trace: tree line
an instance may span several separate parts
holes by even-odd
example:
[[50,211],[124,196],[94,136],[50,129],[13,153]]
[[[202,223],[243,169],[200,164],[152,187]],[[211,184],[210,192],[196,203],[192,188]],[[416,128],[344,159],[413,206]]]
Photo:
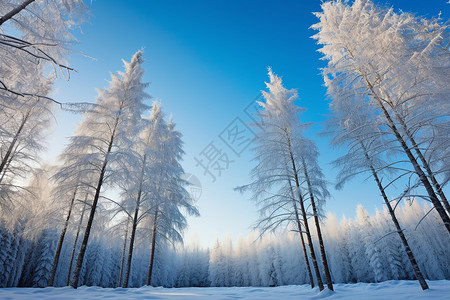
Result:
[[[302,285],[309,284],[309,278],[304,257],[299,250],[301,243],[298,232],[279,232],[260,237],[260,232],[256,231],[240,238],[234,243],[229,236],[219,240],[209,249],[204,249],[194,244],[184,247],[160,247],[156,249],[154,273],[152,279],[152,285],[170,287],[206,287]],[[379,282],[389,280],[415,280],[414,271],[396,235],[391,233],[396,229],[386,208],[371,215],[360,205],[354,219],[344,218],[339,220],[332,214],[328,214],[323,223],[322,229],[333,283]],[[1,272],[0,287],[23,286],[46,287],[57,244],[58,232],[55,228],[44,229],[35,239],[31,240],[23,235],[24,226],[18,227],[13,231],[6,230],[3,223],[0,234],[1,243],[8,246],[0,251]],[[437,226],[440,221],[438,214],[434,211],[417,226],[418,223],[431,206],[416,201],[399,204],[396,212],[418,261],[419,266],[427,280],[435,280],[450,279],[449,241],[441,238],[445,233],[445,228]],[[86,256],[80,275],[80,285],[111,287],[119,287],[122,253],[122,243],[126,230],[125,226],[112,231],[106,227],[101,228],[97,227],[86,250]],[[133,257],[129,287],[139,287],[145,285],[149,258],[148,244],[138,242]],[[78,225],[75,221],[68,230],[61,257],[54,281],[54,286],[65,286]],[[437,227],[440,229],[429,234],[429,227]],[[313,229],[312,235],[317,246],[317,235]],[[144,235],[138,231],[138,240],[145,239]]]

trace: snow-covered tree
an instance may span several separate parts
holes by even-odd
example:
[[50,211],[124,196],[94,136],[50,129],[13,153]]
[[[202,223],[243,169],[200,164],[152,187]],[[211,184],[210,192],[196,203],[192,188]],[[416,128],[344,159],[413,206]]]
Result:
[[[152,163],[152,181],[148,183],[151,187],[151,194],[147,195],[151,199],[149,215],[146,219],[151,229],[151,251],[147,278],[146,285],[150,285],[152,276],[155,255],[155,251],[158,241],[162,242],[165,240],[173,244],[183,242],[182,234],[187,225],[186,219],[186,215],[199,216],[199,212],[194,204],[194,200],[190,196],[185,187],[188,183],[181,178],[184,173],[183,168],[180,163],[184,153],[182,146],[181,133],[175,130],[175,125],[171,118],[167,124],[166,136],[163,140],[162,146],[159,150],[160,159]],[[163,114],[158,122],[164,123]]]
[[127,169],[127,177],[124,189],[125,202],[132,202],[131,207],[134,207],[134,212],[130,213],[131,223],[131,228],[129,248],[123,287],[127,287],[129,279],[136,231],[139,222],[148,214],[153,211],[155,205],[156,205],[153,191],[156,187],[152,182],[160,176],[158,172],[163,166],[164,162],[165,149],[164,145],[169,134],[160,103],[154,102],[148,119],[148,125],[140,134],[139,140],[136,142],[135,156]]
[[100,281],[104,260],[104,253],[106,248],[102,247],[101,241],[93,239],[88,245],[86,252],[86,274],[84,280],[84,284],[90,286],[98,286],[102,283]]
[[225,286],[227,281],[228,281],[229,277],[228,271],[226,267],[226,258],[224,253],[223,248],[219,240],[217,238],[215,244],[210,252],[209,273],[209,278],[212,287]]
[[324,59],[328,61],[328,66],[323,71],[326,86],[333,92],[333,102],[348,101],[347,93],[363,95],[365,103],[376,108],[380,116],[381,127],[396,139],[399,149],[405,154],[417,177],[450,233],[450,219],[442,204],[447,206],[448,202],[427,157],[423,154],[427,148],[433,146],[434,137],[432,128],[438,127],[442,119],[447,119],[450,114],[448,96],[449,67],[448,34],[447,27],[438,19],[429,19],[419,18],[404,12],[397,13],[392,9],[384,9],[367,0],[355,0],[352,4],[342,1],[329,1],[322,4],[322,12],[316,13],[319,22],[311,27],[319,31],[314,37],[322,47],[319,51],[324,54]]
[[[77,166],[72,165],[73,161],[72,161],[62,154],[60,157],[62,162],[57,171],[52,177],[55,187],[52,194],[56,204],[55,211],[58,210],[66,214],[64,220],[61,220],[61,230],[54,257],[52,269],[48,284],[49,286],[53,286],[62,249],[66,234],[70,224],[71,216],[73,220],[73,214],[84,215],[87,198],[93,198],[93,189],[90,188],[91,181],[90,172],[83,167],[83,165]],[[81,227],[82,217],[79,217],[80,223],[77,228]],[[78,238],[78,233],[74,243],[74,249]],[[69,269],[71,269],[71,262],[70,265]]]
[[[46,100],[41,100],[34,97],[27,97],[19,101],[14,101],[18,96],[6,97],[0,95],[0,195],[0,213],[11,209],[15,202],[12,198],[14,195],[23,191],[23,187],[21,183],[32,173],[34,168],[38,167],[39,153],[43,148],[44,136],[49,126],[52,115],[52,103]],[[27,74],[26,78],[27,84],[27,89],[40,91],[44,93],[48,93],[50,86],[48,81],[44,80],[40,80],[39,74],[34,71]]]
[[0,7],[0,74],[0,197],[0,210],[11,209],[12,200],[10,195],[19,191],[24,188],[17,182],[25,182],[25,178],[36,165],[39,152],[43,148],[44,136],[49,126],[52,105],[55,101],[48,96],[54,80],[59,73],[69,78],[69,72],[73,69],[68,66],[67,59],[68,51],[74,43],[75,39],[70,32],[84,20],[87,10],[82,0],[59,0],[55,1],[45,0],[4,0]]
[[148,96],[144,90],[147,84],[142,82],[143,70],[141,66],[143,62],[142,51],[137,51],[129,62],[124,62],[126,72],[119,72],[118,75],[113,74],[109,88],[99,91],[97,105],[93,110],[86,113],[83,120],[77,129],[75,136],[71,137],[70,142],[63,152],[74,172],[82,167],[83,172],[89,170],[89,177],[93,180],[90,184],[94,194],[85,232],[77,259],[70,286],[77,287],[83,261],[102,187],[107,184],[113,185],[119,178],[115,177],[114,170],[128,154],[133,145],[133,141],[129,139],[136,134],[138,129],[141,115],[147,107],[143,102]]
[[[48,180],[51,172],[50,167],[44,165],[42,169],[35,169],[28,185],[23,188],[28,192],[20,194],[16,199],[16,204],[13,211],[9,217],[2,217],[3,224],[8,224],[7,228],[10,235],[9,241],[5,241],[0,247],[9,254],[9,258],[1,263],[4,267],[3,274],[6,278],[5,286],[15,286],[21,283],[20,275],[27,278],[22,283],[27,286],[44,286],[50,274],[51,262],[48,257],[53,255],[55,244],[55,232],[53,227],[56,216],[53,209],[54,205],[53,201],[50,196],[52,187],[51,182]],[[3,256],[0,253],[0,261]],[[26,276],[22,275],[26,272]]]
[[82,0],[4,0],[0,8],[0,51],[2,59],[0,63],[0,95],[17,96],[15,100],[20,102],[30,96],[40,99],[49,99],[47,93],[37,90],[29,89],[24,83],[24,79],[31,74],[26,70],[31,65],[39,66],[40,70],[37,79],[41,78],[46,66],[52,65],[55,76],[59,72],[68,79],[72,70],[68,65],[67,58],[69,50],[76,40],[71,31],[84,21],[87,12],[87,8]]
[[[326,243],[327,248],[331,254],[329,259],[331,263],[331,274],[334,282],[339,283],[350,282],[351,267],[350,258],[347,247],[349,236],[347,219],[345,218],[339,223],[335,215],[331,214],[328,214],[324,226],[324,234],[327,238]],[[340,237],[337,239],[333,239],[333,237]]]
[[[84,200],[84,201],[84,202],[80,211],[81,211],[78,221],[77,228],[73,242],[71,253],[67,270],[66,282],[66,286],[68,286],[70,282],[70,278],[72,274],[72,270],[76,249],[77,251],[77,245],[82,228],[83,223],[85,214],[87,210],[87,194]],[[60,240],[62,235],[63,234],[60,234]]]
[[[391,140],[382,132],[377,127],[379,120],[373,107],[367,106],[361,100],[360,95],[353,95],[349,92],[347,101],[336,101],[331,104],[332,118],[327,121],[327,132],[333,134],[332,145],[346,145],[349,150],[346,154],[340,157],[332,163],[341,170],[337,176],[338,180],[336,186],[338,188],[342,188],[347,181],[356,176],[363,173],[369,173],[375,181],[390,215],[391,219],[395,226],[395,230],[398,234],[418,280],[423,289],[427,289],[428,286],[418,265],[396,216],[386,191],[387,187],[394,184],[399,179],[406,175],[410,175],[412,172],[403,168],[402,161],[395,160],[391,162],[387,161],[386,157],[393,158],[395,153],[389,152],[390,148],[385,146],[396,142]],[[392,173],[400,169],[401,175],[395,177],[385,184],[382,183],[383,179],[392,177]]]
[[177,280],[176,287],[205,287],[210,286],[208,277],[209,273],[208,271],[209,265],[209,251],[207,248],[206,250],[202,249],[197,245],[192,246],[187,248],[183,248],[182,251],[178,252],[179,258],[179,268],[177,272]]
[[56,247],[56,232],[52,229],[45,229],[36,247],[39,252],[36,259],[37,263],[33,270],[32,287],[46,287],[51,271],[53,259],[54,252]]
[[[131,217],[127,214],[124,219],[115,226],[117,232],[118,229],[120,233],[121,232],[124,232],[124,234],[122,252],[120,263],[120,268],[118,281],[117,286],[122,286],[124,270],[125,266],[125,259],[127,255],[127,245],[129,244],[128,239],[129,241],[129,233],[130,223]],[[127,268],[131,268],[130,263],[131,265],[131,260],[126,264],[130,266]],[[128,254],[128,256],[132,256],[130,255]],[[131,246],[131,241],[130,244]]]
[[[262,231],[273,230],[283,224],[293,223],[301,236],[305,232],[312,262],[319,288],[324,289],[311,236],[305,202],[310,199],[313,209],[313,214],[316,218],[316,227],[320,228],[318,221],[318,208],[315,202],[319,195],[326,197],[327,193],[322,177],[321,171],[316,162],[318,152],[314,151],[314,143],[304,138],[303,133],[308,124],[300,124],[299,113],[304,110],[293,103],[297,98],[297,92],[283,87],[281,78],[276,75],[269,69],[270,82],[266,84],[269,91],[262,91],[266,102],[258,102],[264,110],[256,114],[260,121],[253,125],[259,132],[254,139],[257,165],[252,171],[253,182],[240,188],[241,191],[249,190],[253,191],[253,198],[260,207],[261,219],[258,224]],[[320,242],[321,253],[328,287],[333,289],[324,249],[323,243]],[[305,261],[309,260],[304,247]],[[311,151],[307,152],[303,149],[310,147]],[[311,286],[314,286],[311,274]]]
[[267,245],[262,244],[262,249],[261,253],[259,257],[260,261],[259,265],[262,284],[264,286],[276,286],[283,285],[282,263],[279,251],[279,249],[275,247],[278,246],[271,243]]

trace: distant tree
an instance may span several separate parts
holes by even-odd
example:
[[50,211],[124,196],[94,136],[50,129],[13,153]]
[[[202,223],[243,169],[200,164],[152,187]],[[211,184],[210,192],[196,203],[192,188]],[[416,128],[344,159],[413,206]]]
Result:
[[37,259],[37,263],[33,271],[33,275],[32,284],[33,287],[46,287],[47,285],[48,279],[51,273],[51,270],[54,252],[56,247],[56,232],[52,229],[45,229],[36,247],[38,251]]
[[[21,194],[16,200],[16,204],[9,218],[3,217],[2,219],[15,229],[11,231],[12,240],[5,250],[12,250],[9,260],[3,263],[8,270],[3,273],[9,277],[7,281],[15,286],[22,281],[21,276],[25,277],[23,281],[23,285],[28,286],[35,286],[44,287],[50,273],[51,265],[51,256],[53,256],[56,242],[54,228],[54,222],[56,218],[56,214],[54,209],[55,204],[50,196],[52,187],[49,177],[52,172],[52,168],[44,164],[41,168],[35,168],[29,182],[24,188],[27,192]],[[3,248],[3,242],[0,247]]]
[[14,250],[12,246],[13,240],[13,235],[7,230],[5,222],[0,222],[0,241],[2,246],[0,248],[0,287],[4,288],[8,286],[7,283],[12,269],[11,258]]
[[105,250],[100,240],[93,239],[89,244],[86,251],[86,273],[84,283],[89,286],[101,286],[101,280],[102,270],[104,262]]
[[371,282],[373,279],[374,270],[373,270],[366,253],[366,243],[373,240],[366,238],[373,233],[370,233],[371,228],[363,227],[368,224],[370,216],[366,210],[360,205],[358,205],[355,220],[349,223],[349,227],[348,252],[350,256],[353,274],[352,279],[355,282]]
[[[335,215],[330,213],[329,212],[324,225],[324,235],[330,238],[326,242],[327,248],[332,255],[330,257],[331,273],[333,278],[333,282],[338,283],[351,282],[351,268],[350,257],[348,253],[348,246],[347,248],[349,234],[348,229],[348,220],[345,218],[339,223]],[[332,237],[339,237],[336,240]]]
[[225,282],[228,280],[228,273],[226,267],[226,261],[225,263],[226,258],[223,252],[222,247],[219,240],[217,238],[215,244],[210,252],[209,273],[209,280],[211,283],[211,287],[227,286]]
[[278,251],[272,243],[267,245],[263,245],[263,250],[260,256],[258,257],[260,261],[259,265],[262,282],[262,286],[276,286],[283,285],[282,272],[281,270],[282,266],[282,262]]

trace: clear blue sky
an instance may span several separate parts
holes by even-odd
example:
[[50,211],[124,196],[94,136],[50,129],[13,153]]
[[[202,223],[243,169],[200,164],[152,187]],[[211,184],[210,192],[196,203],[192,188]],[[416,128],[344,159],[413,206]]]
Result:
[[[54,96],[64,102],[75,101],[95,101],[96,89],[108,86],[109,73],[123,69],[121,58],[128,60],[140,48],[145,48],[145,80],[151,82],[148,93],[162,101],[164,112],[173,114],[178,130],[183,133],[186,155],[183,164],[186,172],[196,175],[202,183],[203,192],[198,204],[202,217],[189,220],[189,228],[184,239],[188,244],[197,237],[200,244],[204,246],[212,245],[217,235],[222,238],[229,232],[235,242],[240,235],[247,235],[250,225],[257,219],[256,208],[248,199],[250,195],[240,195],[232,188],[249,182],[248,174],[252,166],[250,150],[244,151],[239,157],[229,149],[218,136],[237,117],[246,122],[251,121],[243,110],[265,86],[268,65],[272,67],[275,73],[282,76],[286,88],[297,88],[300,96],[299,105],[308,108],[303,115],[303,121],[319,123],[325,119],[328,105],[319,69],[323,64],[314,41],[309,37],[315,33],[309,27],[317,21],[312,12],[320,10],[320,1],[271,1],[267,0],[251,1],[181,1],[143,1],[95,0],[90,5],[92,12],[90,22],[82,27],[82,33],[75,33],[81,43],[74,48],[96,59],[92,60],[77,53],[72,54],[70,63],[78,72],[73,74],[69,82],[58,80]],[[335,191],[330,184],[332,196],[325,209],[339,215],[353,217],[357,204],[361,203],[370,211],[382,206],[375,186],[371,181],[360,183],[366,178],[360,178],[347,185],[344,191]],[[215,182],[198,167],[194,158],[201,158],[200,152],[212,142],[233,161]],[[70,136],[81,116],[59,111],[56,115],[57,126],[49,139],[49,160],[56,156],[66,142],[64,138]],[[441,11],[444,19],[448,19],[450,7],[446,0],[412,1],[402,0],[398,1],[374,1],[380,3],[389,3],[396,8],[426,16],[435,16]],[[320,161],[328,180],[333,181],[336,172],[328,165],[339,153],[329,148],[327,140],[315,137],[321,151]],[[320,125],[315,125],[308,134],[312,137],[320,129]]]

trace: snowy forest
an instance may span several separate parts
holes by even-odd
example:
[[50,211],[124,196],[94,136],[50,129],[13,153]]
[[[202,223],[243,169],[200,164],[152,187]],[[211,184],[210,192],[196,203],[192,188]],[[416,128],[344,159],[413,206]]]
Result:
[[[183,234],[188,226],[188,216],[200,217],[201,209],[190,194],[183,167],[184,147],[182,132],[161,101],[152,100],[150,84],[144,81],[145,50],[125,54],[122,69],[112,73],[107,87],[98,87],[96,102],[70,102],[50,96],[57,77],[69,79],[75,68],[69,62],[76,40],[73,33],[89,19],[89,2],[81,0],[1,0],[0,10],[0,287],[94,286],[114,288],[152,286],[175,287],[209,287],[305,285],[333,291],[335,284],[364,282],[377,283],[389,280],[416,280],[424,291],[431,280],[450,280],[450,211],[448,182],[450,175],[450,23],[440,18],[423,17],[365,0],[340,0],[324,1],[311,27],[315,33],[312,37],[325,65],[321,70],[330,111],[319,135],[330,139],[330,147],[344,152],[331,163],[338,173],[337,178],[328,178],[321,165],[319,147],[310,133],[311,123],[302,121],[301,91],[285,87],[282,77],[269,67],[266,86],[257,102],[259,109],[250,127],[256,132],[251,145],[254,168],[248,171],[250,180],[235,188],[235,193],[244,195],[253,203],[259,215],[253,232],[233,243],[231,237],[219,237],[209,250],[198,245],[183,246]],[[345,189],[350,180],[371,182],[378,190],[383,209],[372,215],[359,204],[354,218],[338,217],[326,210],[326,201],[332,197],[332,185],[337,190]],[[53,164],[44,163],[45,142],[57,110],[83,117]]]

